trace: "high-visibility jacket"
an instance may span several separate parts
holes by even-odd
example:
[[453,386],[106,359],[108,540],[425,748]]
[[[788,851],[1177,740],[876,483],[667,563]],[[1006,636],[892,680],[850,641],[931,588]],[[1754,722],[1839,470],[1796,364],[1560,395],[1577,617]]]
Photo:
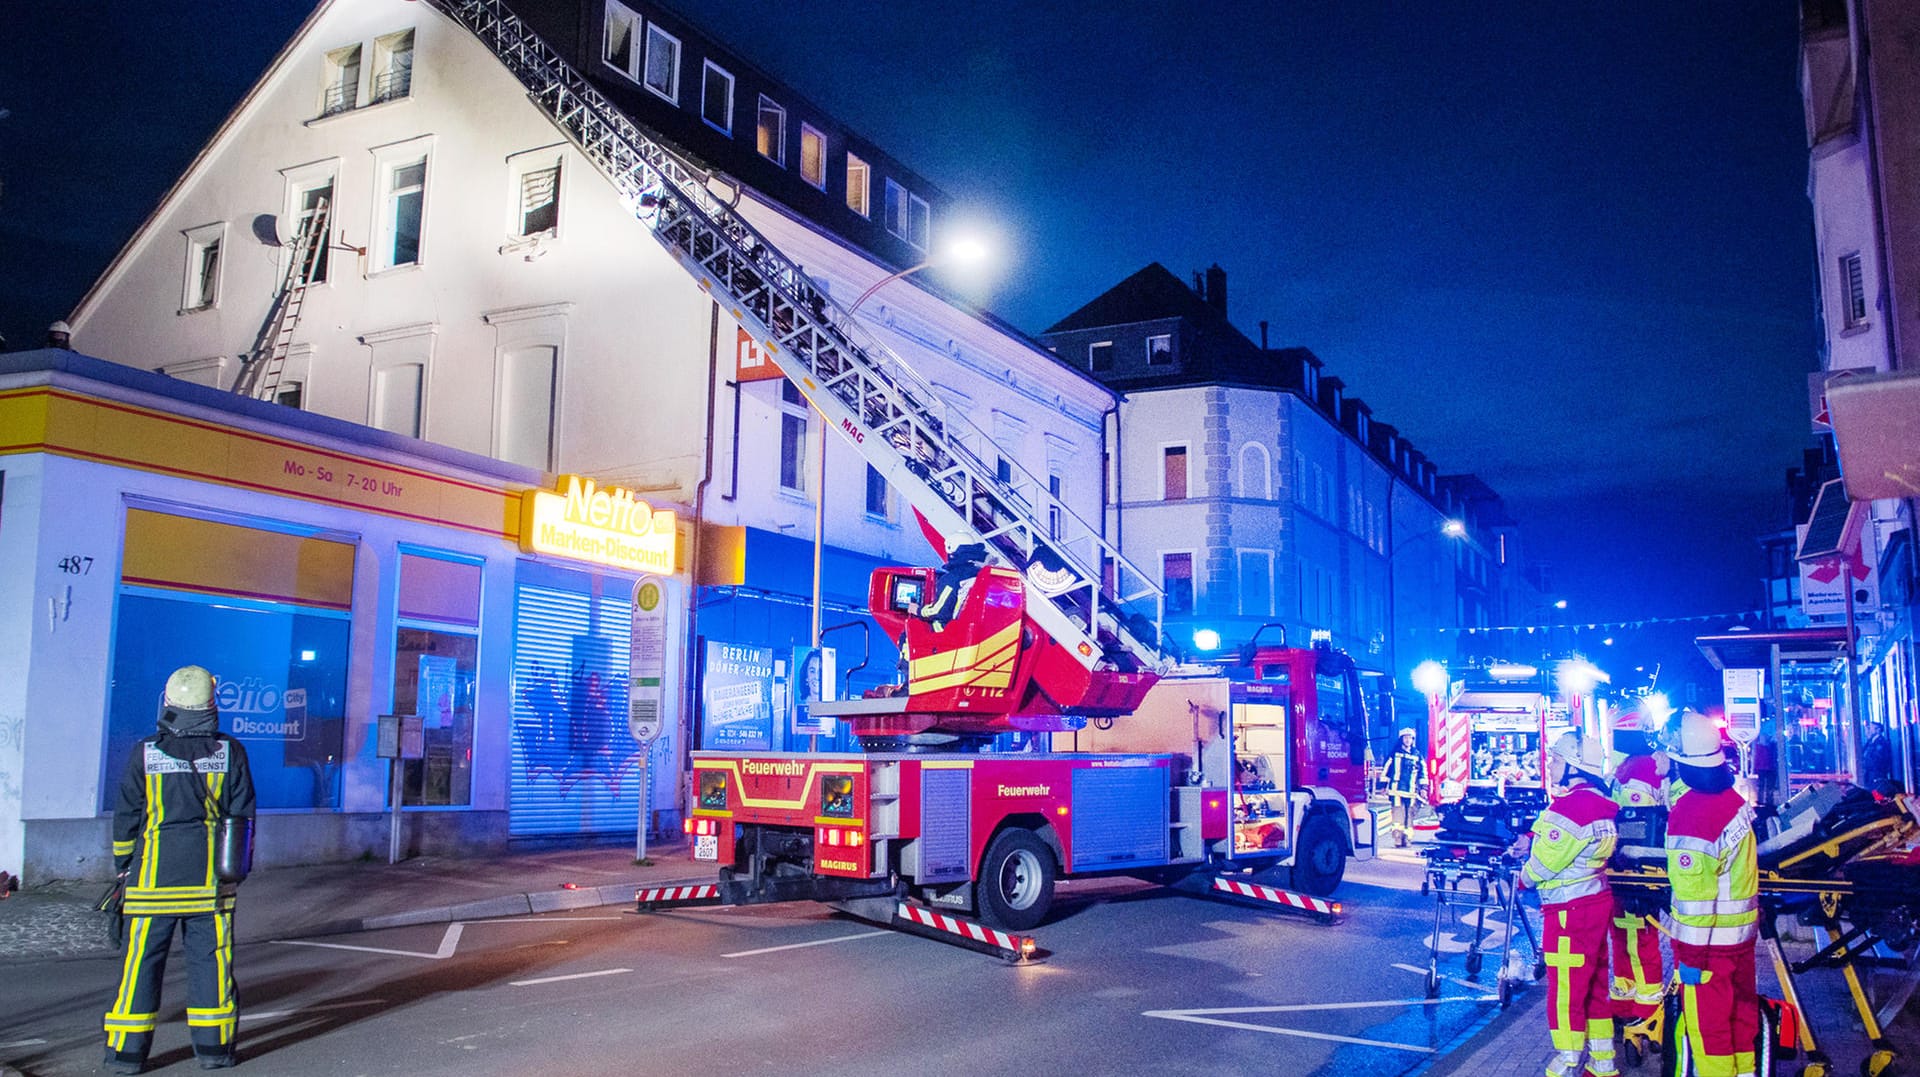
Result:
[[1661,778],[1653,755],[1649,754],[1628,755],[1617,767],[1614,774],[1614,798],[1621,807],[1635,808],[1668,806],[1661,792]]
[[1701,946],[1724,946],[1750,943],[1755,936],[1759,912],[1757,858],[1751,811],[1741,794],[1730,789],[1715,793],[1688,790],[1673,808],[1668,819],[1666,844],[1672,900],[1664,919],[1674,941]]
[[1619,806],[1594,784],[1576,776],[1570,788],[1541,813],[1533,827],[1531,848],[1522,872],[1527,883],[1538,890],[1542,904],[1556,904],[1610,892],[1604,866],[1618,844],[1615,820]]
[[185,916],[232,911],[235,887],[215,878],[214,833],[217,820],[224,815],[251,817],[255,811],[255,794],[244,747],[228,736],[216,733],[205,736],[179,737],[152,736],[136,743],[119,788],[113,823],[113,854],[117,871],[129,873],[123,911],[129,916]]
[[1384,775],[1390,797],[1409,799],[1416,798],[1420,787],[1426,784],[1426,767],[1424,757],[1416,751],[1396,748],[1384,768]]

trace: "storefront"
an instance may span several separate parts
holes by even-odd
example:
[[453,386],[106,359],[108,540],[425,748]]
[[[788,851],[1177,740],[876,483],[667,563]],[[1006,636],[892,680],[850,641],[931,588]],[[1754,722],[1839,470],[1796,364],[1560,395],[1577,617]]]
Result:
[[[425,731],[424,757],[403,763],[407,843],[414,852],[465,853],[502,847],[511,835],[633,834],[644,797],[653,829],[678,826],[687,585],[678,558],[682,513],[568,476],[553,491],[536,471],[54,350],[0,356],[0,869],[37,879],[104,875],[113,795],[132,744],[151,732],[165,675],[180,664],[204,664],[220,678],[222,725],[249,749],[262,812],[257,855],[260,865],[346,859],[384,848],[389,762],[377,757],[373,731],[380,714],[419,714]],[[659,721],[647,790],[639,785],[644,759],[627,720],[644,709]]]

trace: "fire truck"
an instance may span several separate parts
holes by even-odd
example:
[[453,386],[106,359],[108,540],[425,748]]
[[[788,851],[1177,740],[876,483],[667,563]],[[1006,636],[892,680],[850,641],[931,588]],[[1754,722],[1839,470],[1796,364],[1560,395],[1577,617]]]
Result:
[[[1121,872],[1329,915],[1346,856],[1372,850],[1363,778],[1366,715],[1351,660],[1328,648],[1255,647],[1236,670],[1177,670],[1163,652],[1157,623],[1160,589],[1018,461],[1009,457],[750,223],[708,171],[625,115],[500,0],[435,0],[494,53],[553,122],[613,185],[644,227],[912,509],[945,568],[882,568],[870,581],[869,611],[903,652],[904,682],[867,698],[813,707],[851,725],[864,751],[840,755],[695,752],[689,828],[696,856],[719,865],[718,883],[638,894],[640,905],[821,899],[872,919],[927,924],[958,935],[944,910],[970,911],[993,925],[995,944],[1043,919],[1060,876]],[[1074,751],[1014,755],[978,750],[1007,731],[1067,738]],[[1301,893],[1264,884],[1281,867]]]
[[1548,750],[1560,735],[1576,728],[1595,728],[1591,684],[1574,683],[1603,674],[1577,659],[1565,659],[1551,673],[1531,664],[1496,663],[1483,670],[1469,670],[1429,700],[1429,748],[1430,798],[1435,805],[1459,801],[1471,790],[1548,789]]

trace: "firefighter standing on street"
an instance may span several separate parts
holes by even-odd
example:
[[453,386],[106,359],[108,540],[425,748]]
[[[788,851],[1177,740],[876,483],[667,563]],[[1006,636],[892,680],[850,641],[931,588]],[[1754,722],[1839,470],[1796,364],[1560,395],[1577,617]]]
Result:
[[221,817],[234,816],[250,826],[256,806],[246,751],[237,741],[219,732],[215,680],[204,668],[186,665],[169,676],[161,701],[157,733],[136,743],[120,785],[113,823],[113,861],[125,880],[126,951],[123,968],[110,1009],[105,1013],[106,1065],[116,1073],[139,1073],[146,1063],[158,1017],[162,981],[173,934],[179,928],[188,964],[188,1022],[194,1053],[203,1069],[232,1066],[237,1013],[232,961],[235,882],[215,877],[222,870],[216,836]]
[[1564,789],[1533,824],[1526,861],[1515,884],[1537,888],[1544,916],[1548,991],[1547,1016],[1555,1055],[1545,1070],[1548,1077],[1565,1077],[1579,1072],[1583,1053],[1587,1055],[1586,1075],[1612,1077],[1618,1073],[1612,1012],[1608,990],[1608,935],[1614,904],[1605,870],[1617,842],[1615,819],[1618,807],[1606,791],[1604,748],[1599,739],[1568,732],[1552,745],[1549,765],[1551,786]]
[[[1610,992],[1615,1020],[1625,1022],[1644,1021],[1656,1013],[1664,991],[1664,968],[1657,928],[1640,912],[1630,910],[1616,897],[1612,922],[1611,945],[1613,971]],[[1614,723],[1613,745],[1615,754],[1614,799],[1621,808],[1648,813],[1664,813],[1667,805],[1660,788],[1668,763],[1656,744],[1641,727],[1646,718],[1636,709],[1622,711]]]
[[1416,799],[1424,794],[1427,783],[1425,760],[1415,749],[1416,732],[1409,727],[1398,730],[1398,745],[1383,768],[1383,779],[1387,786],[1391,809],[1391,825],[1396,847],[1407,847]]
[[[1668,756],[1685,789],[1669,815],[1666,845],[1672,904],[1665,923],[1672,940],[1683,1004],[1683,1033],[1698,1077],[1753,1077],[1759,1022],[1755,972],[1755,940],[1758,918],[1756,841],[1750,808],[1734,786],[1715,722],[1694,711],[1683,712]],[[1668,1043],[1678,1042],[1670,1029]]]

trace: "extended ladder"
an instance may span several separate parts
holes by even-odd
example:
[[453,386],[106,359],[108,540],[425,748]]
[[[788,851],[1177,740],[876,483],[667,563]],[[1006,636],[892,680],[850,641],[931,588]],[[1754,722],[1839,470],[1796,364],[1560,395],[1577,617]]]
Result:
[[245,360],[233,386],[233,392],[258,399],[274,400],[302,310],[305,295],[326,244],[329,228],[329,202],[322,198],[301,223],[274,305],[252,350]]
[[1067,509],[1020,461],[1000,455],[986,435],[950,406],[898,356],[868,334],[795,264],[706,186],[705,176],[632,122],[499,0],[434,0],[436,5],[477,36],[524,85],[531,99],[609,179],[624,202],[723,309],[762,343],[764,350],[832,427],[842,434],[952,548],[967,543],[982,543],[994,561],[1025,573],[1030,589],[1048,600],[1027,604],[1031,615],[1087,668],[1154,669],[1163,664],[1157,623],[1159,587],[1133,567],[1098,531]]

